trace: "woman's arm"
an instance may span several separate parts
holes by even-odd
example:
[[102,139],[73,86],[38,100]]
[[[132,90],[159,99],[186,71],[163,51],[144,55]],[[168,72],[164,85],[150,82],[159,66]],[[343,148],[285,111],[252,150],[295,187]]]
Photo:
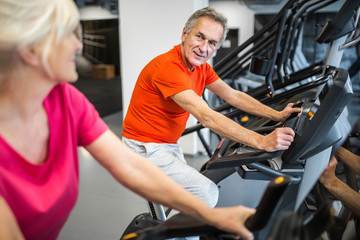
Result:
[[7,203],[6,203],[5,199],[0,196],[0,239],[13,240],[20,240],[24,239],[24,238],[16,220],[16,219]]
[[245,220],[256,211],[255,210],[240,206],[231,208],[215,209],[211,208],[203,201],[191,194],[165,174],[154,164],[127,148],[115,134],[108,130],[96,140],[86,148],[102,166],[106,168],[118,182],[148,200],[165,205],[197,218],[198,219],[227,231],[240,235],[247,239],[251,239],[252,235],[244,226]]

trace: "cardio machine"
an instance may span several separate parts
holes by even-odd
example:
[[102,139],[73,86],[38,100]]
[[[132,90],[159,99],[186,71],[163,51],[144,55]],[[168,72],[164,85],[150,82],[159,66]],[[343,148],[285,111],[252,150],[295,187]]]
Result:
[[[304,109],[303,113],[292,125],[296,130],[297,134],[294,142],[289,150],[284,152],[270,153],[263,152],[237,145],[232,146],[231,141],[224,140],[207,165],[208,172],[204,172],[219,185],[220,195],[218,206],[228,206],[242,204],[253,207],[256,203],[255,199],[259,199],[259,194],[266,184],[268,177],[282,174],[289,174],[302,177],[297,187],[293,183],[293,189],[285,199],[281,212],[289,209],[293,212],[300,208],[309,192],[321,174],[334,150],[345,140],[351,128],[346,107],[342,114],[331,113],[338,119],[334,122],[328,122],[329,119],[315,118],[323,113],[317,110],[329,108],[339,101],[350,101],[352,96],[351,81],[348,77],[346,71],[342,69],[336,69],[325,74],[321,77],[324,81],[311,92],[306,93],[298,98]],[[333,34],[337,32],[336,25],[339,21],[344,23],[344,14],[349,12],[353,15],[355,9],[359,6],[359,2],[346,1],[333,22],[329,21],[318,38],[322,41],[330,42],[327,61],[332,68],[340,64],[343,45],[347,36],[340,37]],[[349,85],[347,97],[335,98],[335,96],[327,99],[329,105],[325,107],[325,99],[331,95],[323,94],[339,79],[347,79],[345,85]],[[316,110],[315,116],[310,104],[321,103]],[[269,228],[258,235],[263,239],[269,233]],[[271,132],[274,128],[269,127],[258,130]],[[227,170],[213,171],[217,168],[226,168]],[[314,119],[319,121],[316,128]]]
[[[191,217],[179,213],[164,222],[154,226],[134,232],[130,232],[122,237],[121,240],[144,240],[176,238],[194,236],[201,236],[207,239],[233,239],[230,234],[203,223]],[[257,208],[257,212],[246,220],[245,226],[251,230],[256,231],[262,229],[268,221],[278,202],[285,190],[291,182],[290,178],[286,177],[278,177],[269,183]]]
[[[227,139],[223,140],[206,166],[207,170],[204,174],[215,181],[219,187],[219,198],[218,207],[232,206],[240,204],[251,207],[255,207],[268,181],[277,176],[292,176],[294,180],[285,193],[281,204],[273,217],[285,210],[293,212],[297,211],[327,165],[330,156],[346,138],[351,129],[348,119],[346,107],[353,95],[350,80],[346,70],[336,68],[335,75],[329,76],[333,86],[324,85],[315,98],[303,102],[304,111],[301,116],[292,118],[285,122],[284,126],[292,127],[296,133],[295,140],[288,150],[271,153],[254,149],[234,143]],[[258,234],[259,239],[265,239],[271,227],[270,223],[266,228]]]
[[[301,94],[319,86],[323,80],[322,76],[327,74],[340,65],[344,48],[353,46],[359,39],[348,41],[347,36],[354,31],[357,20],[354,25],[352,18],[359,5],[359,1],[347,1],[333,19],[327,21],[322,31],[317,38],[317,42],[323,44],[328,44],[328,49],[324,61],[315,64],[311,66],[300,69],[293,66],[295,52],[298,52],[298,41],[300,33],[302,33],[302,24],[307,15],[320,9],[336,1],[313,0],[315,1],[301,1],[291,2],[291,13],[286,21],[284,32],[280,37],[282,40],[280,45],[273,48],[272,51],[280,52],[276,61],[272,58],[266,57],[266,52],[259,56],[257,52],[253,52],[253,56],[248,56],[251,52],[250,50],[239,57],[234,53],[238,53],[254,41],[257,48],[262,48],[262,39],[257,41],[258,34],[256,34],[232,53],[225,57],[223,61],[213,67],[221,69],[230,64],[238,63],[236,68],[225,72],[233,72],[240,69],[249,68],[257,74],[265,76],[267,83],[259,87],[247,90],[247,93],[261,102],[276,109],[281,109],[289,102],[296,102],[298,99],[289,99],[296,95]],[[253,118],[239,109],[233,109],[229,104],[225,103],[214,108],[214,110],[222,113],[226,116],[236,121],[243,126],[251,129],[263,124],[266,120],[258,118]],[[211,157],[213,153],[213,149],[217,144],[211,133],[211,140],[206,140],[200,131],[203,127],[200,123],[186,129],[182,135],[187,135],[196,131],[208,155]],[[268,92],[268,88],[274,88],[276,91],[274,96],[269,97]],[[272,26],[274,22],[269,22],[260,33],[268,31],[268,25]],[[247,60],[252,59],[251,63],[246,64],[241,61],[245,56]],[[240,119],[244,116],[251,119],[244,122]],[[267,69],[273,69],[274,65],[277,75]],[[289,11],[286,4],[283,9]],[[292,73],[285,69],[293,69]],[[285,15],[279,13],[277,17]],[[218,142],[221,138],[218,135]],[[223,79],[223,75],[218,75]],[[265,58],[270,60],[261,60]]]

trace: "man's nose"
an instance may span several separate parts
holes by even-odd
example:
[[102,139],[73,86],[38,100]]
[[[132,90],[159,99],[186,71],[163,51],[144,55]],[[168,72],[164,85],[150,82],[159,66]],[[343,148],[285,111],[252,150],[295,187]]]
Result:
[[200,45],[200,49],[202,52],[206,52],[208,48],[208,40],[203,40]]

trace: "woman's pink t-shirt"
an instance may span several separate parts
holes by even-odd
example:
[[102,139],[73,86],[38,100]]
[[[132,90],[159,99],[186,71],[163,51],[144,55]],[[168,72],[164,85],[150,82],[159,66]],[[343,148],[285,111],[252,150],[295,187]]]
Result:
[[49,94],[43,103],[47,112],[50,131],[48,153],[45,163],[37,165],[31,163],[17,152],[0,136],[0,197],[4,198],[13,212],[26,239],[56,239],[67,219],[77,200],[79,180],[78,146],[85,146],[91,143],[108,129],[91,103],[76,88],[69,84],[64,83],[56,86]]

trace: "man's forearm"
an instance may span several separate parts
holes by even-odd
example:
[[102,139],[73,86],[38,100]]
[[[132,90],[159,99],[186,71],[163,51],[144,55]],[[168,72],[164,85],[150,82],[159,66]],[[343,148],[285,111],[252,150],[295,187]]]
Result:
[[337,152],[336,155],[337,158],[341,161],[347,166],[355,172],[355,173],[360,174],[360,157],[346,149],[347,148],[340,147]]
[[200,121],[203,126],[210,129],[214,132],[218,134],[223,137],[225,137],[237,142],[250,146],[254,148],[261,149],[264,147],[261,145],[263,136],[244,127],[234,121],[219,113],[214,112],[210,116],[201,121]]
[[358,216],[360,216],[360,194],[351,188],[345,183],[338,179],[337,180],[326,186],[330,193],[331,193],[346,206]]
[[236,93],[238,94],[237,101],[228,103],[250,114],[257,116],[262,117],[276,121],[281,121],[281,117],[278,111],[261,103],[261,102],[250,96],[244,93],[240,92]]

